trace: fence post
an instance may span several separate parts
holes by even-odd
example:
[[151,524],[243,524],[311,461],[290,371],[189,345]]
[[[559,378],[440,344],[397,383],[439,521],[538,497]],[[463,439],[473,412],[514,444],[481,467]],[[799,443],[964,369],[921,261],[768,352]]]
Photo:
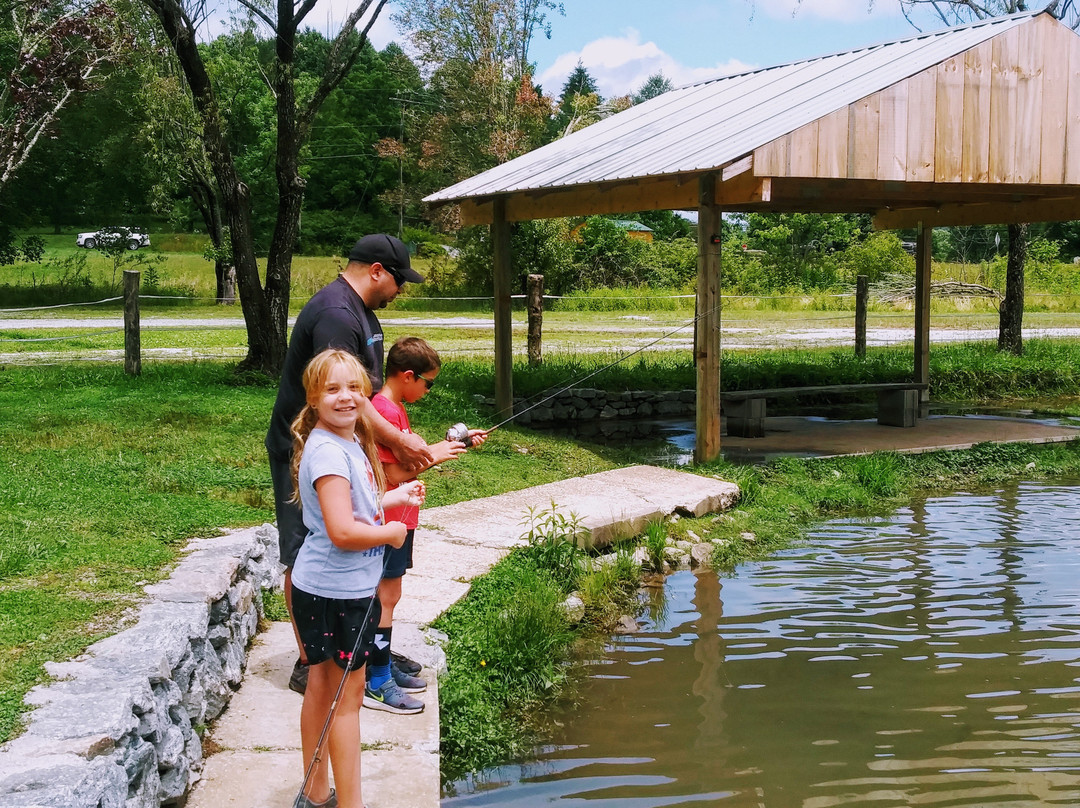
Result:
[[124,320],[125,372],[130,375],[141,375],[141,366],[140,316],[139,307],[140,272],[136,270],[124,270]]
[[855,317],[855,356],[862,358],[866,356],[866,336],[868,293],[868,275],[858,275],[856,286]]
[[527,277],[527,301],[528,323],[527,350],[529,366],[539,366],[542,362],[542,341],[541,337],[543,313],[543,275],[530,273]]

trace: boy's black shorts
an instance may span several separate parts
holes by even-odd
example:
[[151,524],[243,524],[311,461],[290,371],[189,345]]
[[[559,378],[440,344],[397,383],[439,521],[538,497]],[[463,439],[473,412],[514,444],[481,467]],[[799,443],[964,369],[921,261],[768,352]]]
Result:
[[383,575],[383,579],[395,579],[403,577],[407,569],[411,569],[413,565],[414,530],[409,528],[404,542],[400,548],[393,548],[387,547],[385,551],[386,555]]
[[[316,665],[331,658],[340,668],[358,669],[367,662],[374,647],[374,639],[381,614],[381,607],[377,596],[355,599],[331,599],[308,593],[294,586],[292,592],[293,617],[309,663]],[[356,656],[351,657],[357,638],[361,631],[363,635]]]

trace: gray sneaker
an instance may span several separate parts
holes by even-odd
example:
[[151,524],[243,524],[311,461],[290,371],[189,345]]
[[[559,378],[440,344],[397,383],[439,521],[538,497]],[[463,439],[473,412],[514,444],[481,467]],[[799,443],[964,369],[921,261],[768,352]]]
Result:
[[363,703],[363,707],[399,714],[417,714],[424,710],[424,703],[404,693],[391,676],[379,689],[373,689],[370,685],[366,686]]
[[317,803],[313,802],[305,795],[301,794],[294,804],[294,808],[337,808],[338,802],[335,790],[331,788],[329,796],[325,801]]
[[427,684],[425,680],[419,677],[408,674],[404,671],[392,660],[390,664],[390,668],[393,681],[397,684],[402,691],[406,693],[418,693],[423,692],[427,689]]

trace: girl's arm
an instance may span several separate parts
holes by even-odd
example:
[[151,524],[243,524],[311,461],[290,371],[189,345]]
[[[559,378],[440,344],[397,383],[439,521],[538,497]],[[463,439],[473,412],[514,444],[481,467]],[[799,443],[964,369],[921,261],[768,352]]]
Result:
[[426,496],[426,490],[424,483],[418,480],[414,480],[389,490],[384,494],[381,504],[386,509],[408,506],[420,507],[423,503]]
[[349,479],[334,475],[326,475],[315,481],[315,487],[328,536],[335,546],[343,550],[360,551],[383,545],[399,547],[403,544],[407,531],[404,523],[394,522],[384,525],[370,525],[356,520],[353,514]]

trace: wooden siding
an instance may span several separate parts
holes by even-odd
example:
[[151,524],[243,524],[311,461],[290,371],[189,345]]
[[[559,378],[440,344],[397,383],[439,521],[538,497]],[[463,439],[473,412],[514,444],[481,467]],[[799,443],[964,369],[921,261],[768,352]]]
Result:
[[754,151],[754,173],[759,176],[888,180],[947,183],[1080,184],[1080,36],[1047,15],[1036,16],[1031,21],[763,145]]

